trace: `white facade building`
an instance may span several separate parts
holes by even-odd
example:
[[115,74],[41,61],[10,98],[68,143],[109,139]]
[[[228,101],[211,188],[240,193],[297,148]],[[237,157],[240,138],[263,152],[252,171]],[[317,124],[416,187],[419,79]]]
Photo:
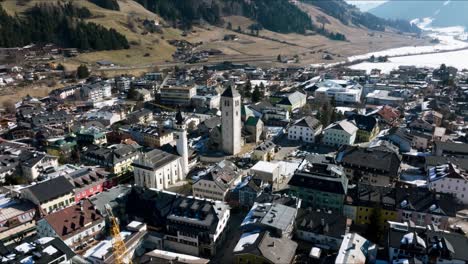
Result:
[[213,168],[205,174],[200,177],[192,186],[193,196],[206,199],[211,199],[220,201],[224,201],[227,194],[231,187],[232,187],[239,182],[240,174],[238,169],[235,164],[226,160],[220,162]]
[[143,154],[132,164],[134,168],[135,185],[139,186],[161,190],[167,189],[178,182],[184,180],[185,175],[181,157],[173,154],[168,153],[158,149],[155,149],[151,151]]
[[80,90],[80,97],[84,100],[90,101],[94,102],[101,101],[106,98],[110,98],[112,96],[111,89],[111,85],[110,83],[106,81],[101,81],[103,82],[98,82],[82,86]]
[[242,128],[241,119],[241,97],[239,93],[232,87],[228,87],[223,93],[221,97],[222,121],[222,150],[227,154],[234,155],[238,154],[241,150],[242,145],[241,140],[241,132]]
[[434,190],[437,193],[447,193],[451,194],[461,202],[466,205],[468,205],[468,174],[455,167],[453,164],[446,164],[440,166],[429,168],[429,188]]
[[290,140],[301,141],[305,143],[314,143],[316,138],[322,131],[322,124],[316,119],[312,117],[308,116],[303,118],[299,120],[291,126],[288,130],[288,139]]
[[334,98],[336,102],[343,103],[359,103],[361,98],[362,90],[362,86],[358,84],[352,84],[339,82],[331,80],[327,80],[316,85],[319,87],[315,92],[315,97],[318,99],[323,99],[327,98],[329,99]]
[[324,131],[323,143],[332,146],[336,146],[338,147],[344,145],[353,145],[355,141],[358,129],[354,124],[346,120],[341,120],[343,121],[336,122],[328,126]]

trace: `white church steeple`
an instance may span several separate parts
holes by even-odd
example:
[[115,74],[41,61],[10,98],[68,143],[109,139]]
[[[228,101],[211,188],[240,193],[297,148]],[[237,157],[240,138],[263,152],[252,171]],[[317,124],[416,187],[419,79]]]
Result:
[[188,156],[188,143],[186,126],[185,121],[180,110],[181,109],[179,109],[176,115],[176,121],[175,125],[176,133],[175,131],[176,137],[176,146],[178,154],[182,157],[181,162],[183,172],[184,177],[188,174],[189,170],[188,165],[189,165]]

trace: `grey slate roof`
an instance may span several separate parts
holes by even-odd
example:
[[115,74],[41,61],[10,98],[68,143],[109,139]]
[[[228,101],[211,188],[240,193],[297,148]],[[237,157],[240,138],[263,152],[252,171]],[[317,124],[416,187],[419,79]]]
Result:
[[297,121],[294,125],[295,126],[307,127],[315,130],[317,128],[321,125],[320,121],[315,118],[310,116],[307,116]]
[[36,198],[41,203],[48,201],[67,194],[73,192],[74,186],[63,176],[55,178],[27,187],[27,190],[31,192]]
[[396,153],[389,151],[384,151],[376,149],[368,148],[363,148],[351,146],[344,146],[339,152],[337,157],[337,161],[341,163],[346,167],[347,166],[357,167],[363,170],[379,170],[381,175],[386,175],[390,177],[397,177],[401,161],[399,157]]
[[320,235],[323,235],[340,239],[345,235],[346,231],[346,226],[347,218],[341,214],[313,211],[315,210],[299,209],[298,214],[296,220],[296,226],[298,230],[305,231]]
[[181,157],[178,156],[158,149],[154,149],[147,153],[143,154],[143,158],[147,160],[151,165],[151,167],[147,167],[146,165],[141,164],[137,161],[135,161],[132,165],[136,167],[139,167],[148,169],[155,170]]

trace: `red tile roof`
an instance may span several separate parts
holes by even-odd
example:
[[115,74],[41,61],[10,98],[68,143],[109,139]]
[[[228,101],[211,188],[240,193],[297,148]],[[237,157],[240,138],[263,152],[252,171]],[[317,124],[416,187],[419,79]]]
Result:
[[53,213],[46,216],[44,218],[59,236],[63,240],[68,238],[91,227],[104,219],[102,215],[94,207],[89,200],[82,200],[82,205],[78,204]]

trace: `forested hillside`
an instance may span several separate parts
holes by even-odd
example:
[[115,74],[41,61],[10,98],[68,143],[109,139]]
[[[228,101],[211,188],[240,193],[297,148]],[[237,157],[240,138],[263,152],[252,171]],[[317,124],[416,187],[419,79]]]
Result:
[[90,17],[92,13],[87,9],[82,7],[78,8],[71,3],[56,4],[48,4],[42,3],[36,5],[28,10],[21,16],[10,16],[0,5],[0,47],[12,47],[23,46],[32,43],[54,43],[63,47],[72,47],[84,50],[109,50],[124,49],[129,47],[127,38],[113,29],[107,29],[97,24],[84,22],[82,19]]
[[286,0],[256,0],[249,2],[242,0],[216,0],[208,4],[204,1],[196,0],[161,0],[157,1],[149,0],[135,0],[151,11],[160,15],[168,21],[176,22],[180,22],[182,27],[189,28],[198,21],[203,20],[211,24],[218,25],[222,23],[222,16],[235,15],[241,15],[257,21],[266,29],[277,32],[284,33],[303,33],[307,30],[312,29],[312,22],[308,16],[293,4]]
[[117,1],[118,0],[89,0],[90,2],[95,4],[100,7],[110,10],[114,10],[119,11],[120,9],[119,5]]
[[342,0],[329,0],[325,1],[321,0],[301,0],[304,2],[319,7],[324,12],[340,20],[344,25],[352,24],[365,27],[374,30],[382,31],[389,27],[403,32],[416,33],[420,32],[420,29],[406,20],[398,19],[384,19],[366,12],[362,12],[358,9]]

